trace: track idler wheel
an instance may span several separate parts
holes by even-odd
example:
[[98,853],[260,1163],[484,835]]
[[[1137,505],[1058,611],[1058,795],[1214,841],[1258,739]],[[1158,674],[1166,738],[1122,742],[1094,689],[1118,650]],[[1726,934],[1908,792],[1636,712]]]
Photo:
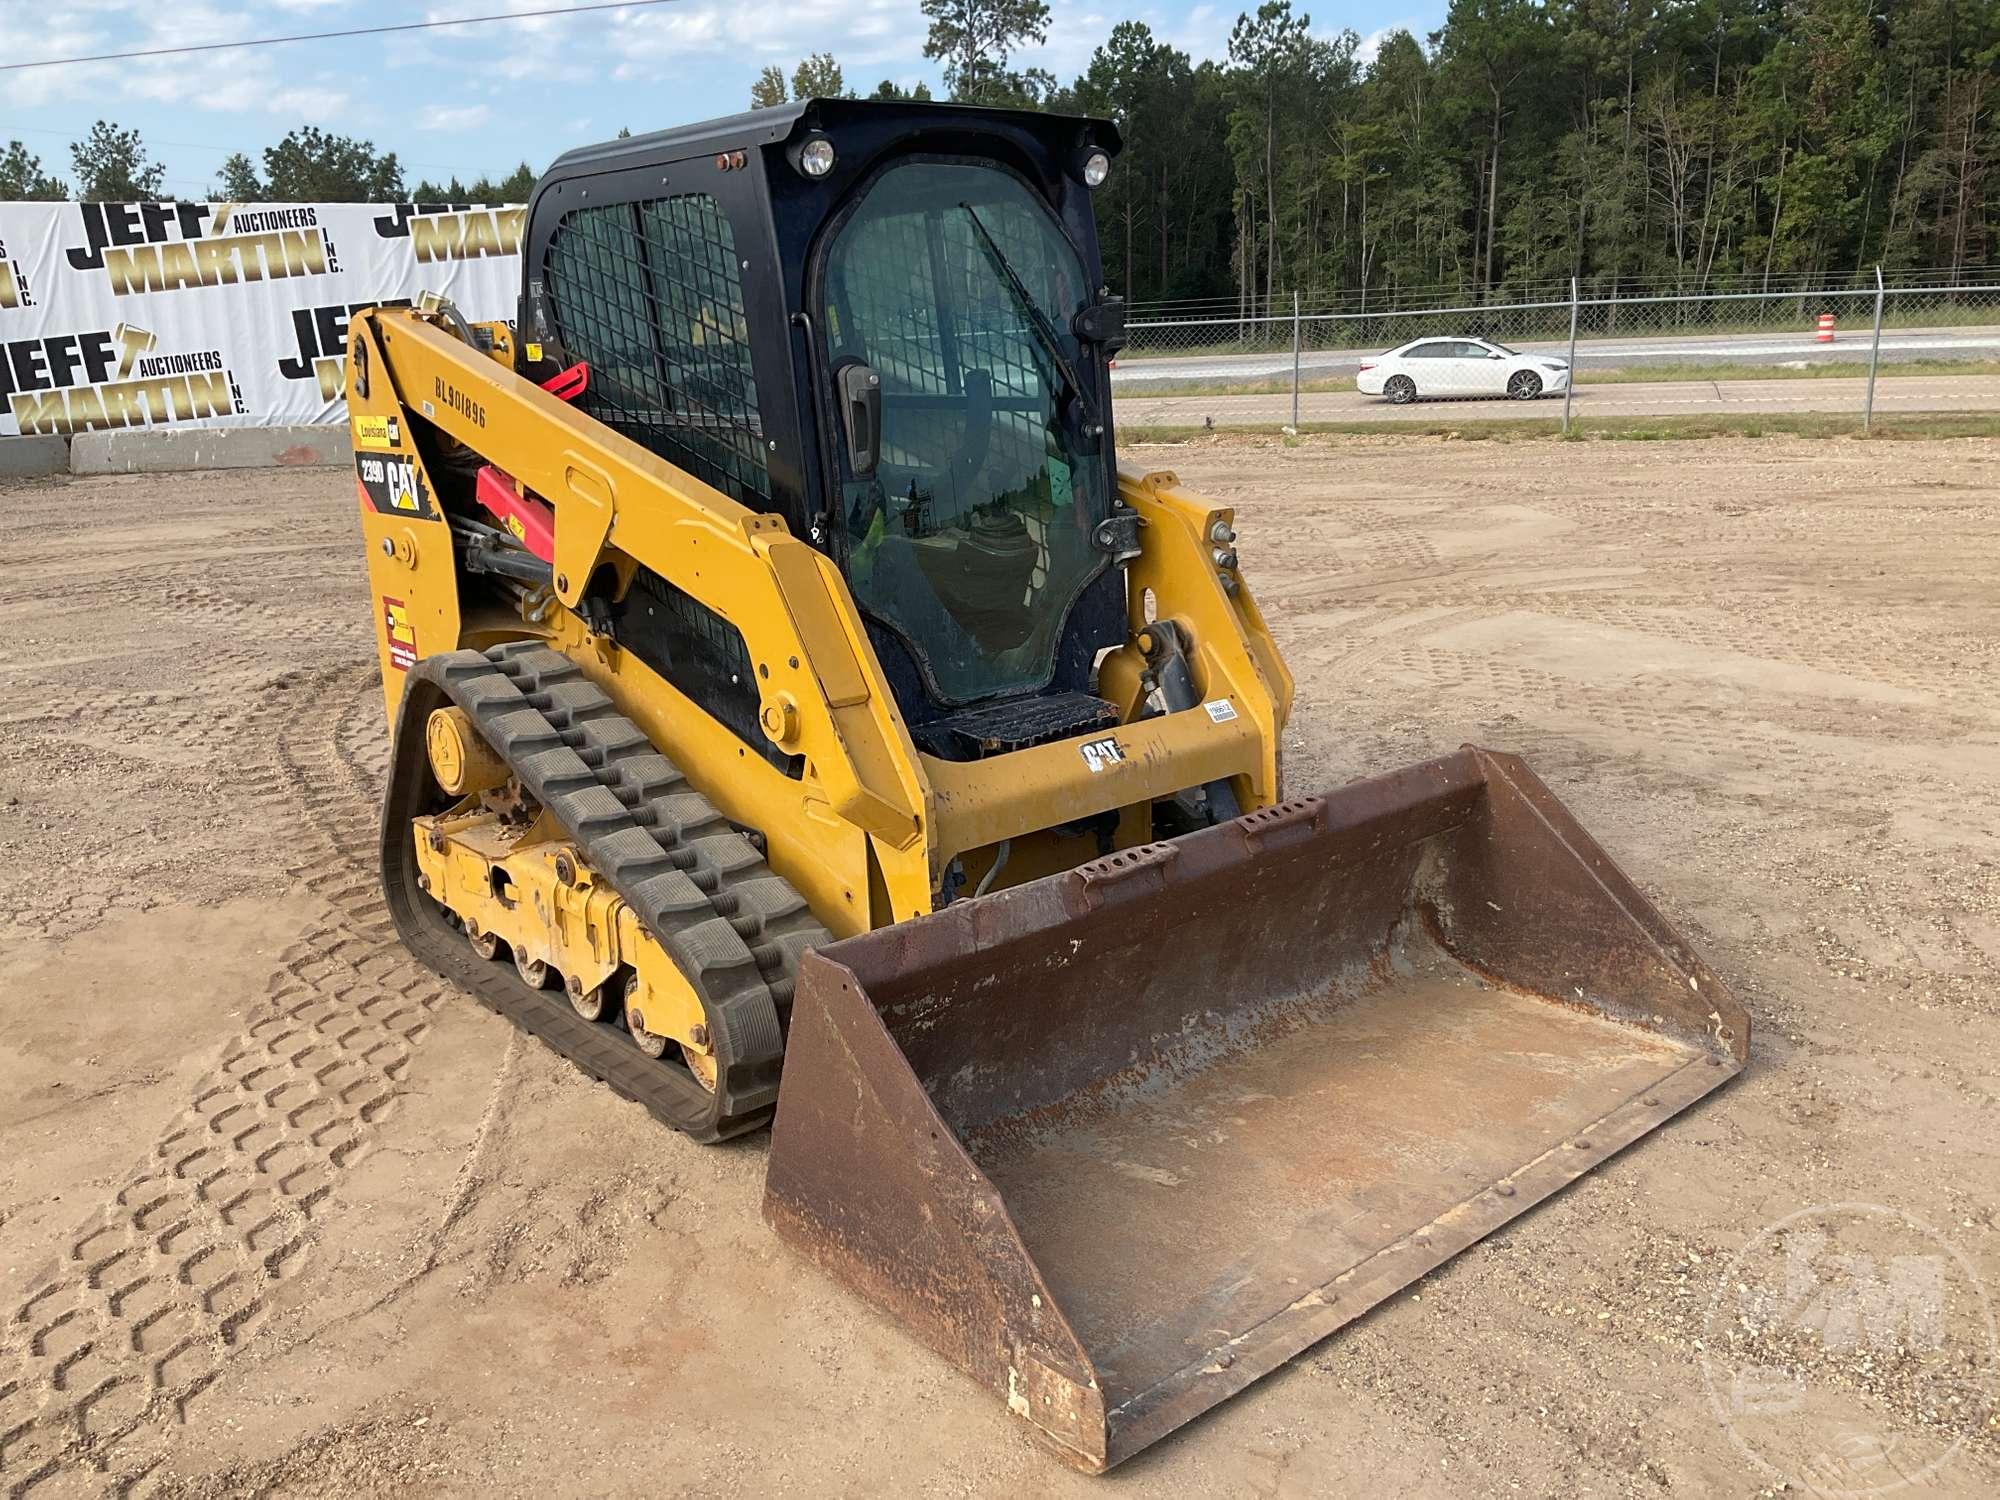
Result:
[[532,990],[541,990],[548,987],[553,971],[547,962],[528,958],[518,947],[514,953],[515,965],[522,980]]
[[[485,652],[443,651],[411,667],[399,707],[381,844],[383,888],[397,932],[422,962],[664,1122],[703,1143],[737,1136],[766,1124],[775,1106],[784,1017],[799,954],[830,939],[807,907],[749,846],[720,837],[728,823],[589,679],[578,664],[543,644],[518,640]],[[643,1012],[627,1021],[635,1045],[606,1045],[604,1026],[618,1024],[624,977],[608,996],[560,997],[542,987],[567,975],[527,963],[467,927],[427,878],[411,823],[453,813],[451,803],[468,798],[515,833],[551,845],[559,828],[576,864],[625,900],[695,993],[712,1042],[689,1030],[687,1061],[667,1048],[681,1038],[652,1032]],[[683,1030],[683,998],[677,985],[663,998],[642,990],[637,998],[670,1032]],[[680,867],[684,850],[696,856],[689,876],[710,902],[687,902],[679,881],[651,882],[663,860]],[[490,948],[495,958],[515,958],[518,976],[481,957]],[[658,837],[662,828],[697,831],[694,838]],[[629,812],[622,818],[608,811],[602,790]],[[585,985],[602,968],[578,961]]]
[[467,921],[464,929],[473,952],[481,959],[491,961],[497,956],[499,948],[499,940],[495,935],[483,931],[474,923]]
[[455,797],[502,788],[510,778],[505,763],[481,736],[467,713],[454,705],[432,711],[426,723],[426,748],[433,773],[443,791]]

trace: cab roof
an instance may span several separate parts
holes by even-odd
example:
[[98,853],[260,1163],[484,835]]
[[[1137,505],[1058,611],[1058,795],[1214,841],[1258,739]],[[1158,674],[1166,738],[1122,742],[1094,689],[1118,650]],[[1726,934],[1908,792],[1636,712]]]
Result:
[[591,174],[654,162],[670,162],[713,153],[771,146],[814,128],[837,137],[844,127],[864,121],[876,123],[900,116],[920,129],[963,130],[983,123],[1025,129],[1052,153],[1064,153],[1088,143],[1115,157],[1123,145],[1118,127],[1108,119],[927,101],[874,101],[816,98],[773,106],[574,149],[559,156],[543,174],[549,178]]

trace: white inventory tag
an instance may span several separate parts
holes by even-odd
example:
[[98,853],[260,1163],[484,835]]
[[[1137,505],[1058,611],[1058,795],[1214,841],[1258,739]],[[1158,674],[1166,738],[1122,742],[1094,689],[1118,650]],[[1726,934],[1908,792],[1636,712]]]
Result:
[[1232,703],[1227,698],[1207,701],[1203,706],[1213,722],[1219,724],[1231,722],[1237,719],[1238,715]]

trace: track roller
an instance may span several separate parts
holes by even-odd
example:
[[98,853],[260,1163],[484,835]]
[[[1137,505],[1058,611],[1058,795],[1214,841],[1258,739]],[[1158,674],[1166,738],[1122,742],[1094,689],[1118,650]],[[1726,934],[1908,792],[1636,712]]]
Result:
[[669,1038],[646,1029],[643,1014],[635,1001],[638,990],[637,975],[628,989],[626,1003],[624,1007],[624,1020],[636,1046],[648,1057],[657,1059],[665,1056],[669,1045]]
[[614,982],[607,980],[587,990],[574,975],[564,978],[563,986],[572,1007],[579,1016],[588,1021],[595,1022],[607,1019],[616,1005]]

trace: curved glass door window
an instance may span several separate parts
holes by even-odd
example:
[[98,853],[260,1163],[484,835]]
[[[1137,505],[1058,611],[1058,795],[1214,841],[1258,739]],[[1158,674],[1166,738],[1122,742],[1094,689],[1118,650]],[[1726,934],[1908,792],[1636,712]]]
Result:
[[1069,607],[1105,561],[1090,535],[1107,511],[1105,464],[1097,452],[1080,453],[1077,435],[1090,404],[1068,381],[1088,361],[1069,324],[1090,293],[1080,258],[1042,200],[1013,174],[988,166],[916,160],[884,170],[838,229],[824,259],[821,326],[831,369],[863,361],[881,378],[881,431],[876,471],[859,479],[843,464],[843,509],[850,585],[862,607],[908,641],[938,697],[960,703],[1045,685]]

